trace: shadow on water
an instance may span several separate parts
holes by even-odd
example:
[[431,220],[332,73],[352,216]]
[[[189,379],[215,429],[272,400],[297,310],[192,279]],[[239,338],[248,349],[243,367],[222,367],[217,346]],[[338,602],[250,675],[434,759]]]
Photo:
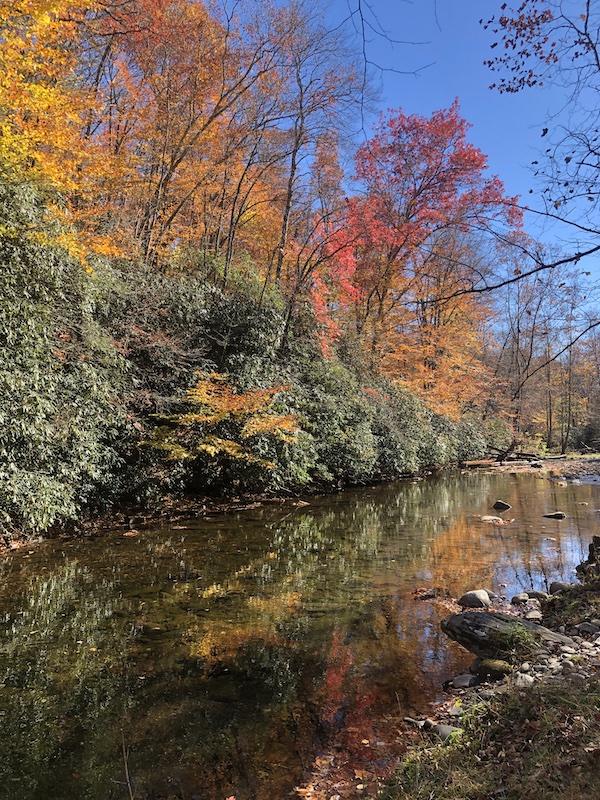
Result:
[[[108,800],[156,798],[275,800],[286,797],[333,738],[354,749],[383,737],[378,721],[420,712],[440,691],[442,680],[468,663],[468,655],[440,634],[439,621],[447,613],[441,604],[414,600],[414,589],[439,586],[454,596],[480,585],[508,595],[523,589],[543,589],[556,578],[571,580],[595,528],[600,490],[594,484],[560,487],[536,476],[467,474],[368,489],[312,500],[307,507],[264,507],[254,511],[149,530],[129,539],[119,531],[95,540],[40,544],[34,551],[16,553],[0,564],[0,796],[9,800]],[[487,514],[498,497],[510,503],[513,523],[501,527],[482,523],[474,514]],[[397,740],[373,758],[382,765],[403,747]],[[543,514],[560,508],[568,517],[560,521],[544,519]]]

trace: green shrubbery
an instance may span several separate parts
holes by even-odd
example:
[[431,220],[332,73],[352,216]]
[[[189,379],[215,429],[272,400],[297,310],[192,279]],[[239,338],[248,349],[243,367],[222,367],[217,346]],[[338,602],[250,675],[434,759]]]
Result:
[[[153,506],[166,494],[186,492],[299,491],[308,487],[328,488],[390,479],[483,454],[488,437],[477,420],[450,421],[428,410],[420,401],[388,382],[369,375],[357,357],[328,361],[321,356],[305,318],[288,339],[285,353],[281,353],[282,305],[277,297],[264,297],[248,283],[226,292],[202,278],[187,274],[162,275],[132,264],[97,260],[89,271],[58,247],[43,243],[30,232],[44,229],[43,204],[33,191],[0,186],[0,215],[11,224],[0,225],[0,279],[4,288],[0,301],[0,523],[4,531],[43,532],[59,521],[122,502]],[[240,391],[284,385],[288,388],[275,397],[274,413],[295,415],[301,428],[293,440],[257,434],[245,443],[257,458],[217,468],[209,453],[182,461],[168,460],[161,449],[147,445],[161,418],[180,411],[187,391],[198,381],[198,373],[223,372]]]

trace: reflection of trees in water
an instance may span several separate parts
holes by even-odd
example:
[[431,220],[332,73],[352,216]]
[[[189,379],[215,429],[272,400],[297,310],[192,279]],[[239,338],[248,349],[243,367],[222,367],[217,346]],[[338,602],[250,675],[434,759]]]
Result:
[[[16,799],[62,797],[82,790],[77,775],[92,775],[106,790],[109,786],[104,770],[105,757],[114,748],[107,732],[117,739],[120,721],[128,703],[124,687],[124,655],[129,626],[114,619],[115,599],[111,584],[98,584],[88,569],[72,563],[48,577],[32,579],[26,589],[22,607],[3,618],[0,643],[0,705],[2,740],[2,758],[0,762],[0,783],[3,797]],[[60,772],[55,771],[57,762],[61,764]]]
[[[504,578],[528,588],[571,568],[585,551],[594,521],[592,494],[584,487],[560,492],[545,481],[472,474],[344,493],[332,498],[313,498],[308,506],[283,513],[270,508],[193,525],[186,532],[165,529],[145,533],[136,540],[118,538],[72,545],[80,562],[66,565],[61,550],[49,576],[29,578],[27,562],[17,556],[1,564],[0,613],[6,610],[0,642],[0,711],[4,711],[3,738],[12,740],[0,765],[0,794],[19,800],[90,798],[120,797],[115,780],[122,780],[121,724],[131,747],[130,767],[144,791],[165,792],[165,776],[176,776],[184,788],[203,786],[204,797],[234,794],[236,785],[259,797],[284,796],[319,737],[337,723],[367,729],[382,712],[422,706],[441,683],[452,648],[438,629],[443,608],[413,599],[412,590],[421,583],[447,588],[454,594]],[[469,515],[487,513],[499,497],[511,503],[515,524],[499,528],[479,522]],[[568,520],[541,528],[542,516],[554,504],[569,513]],[[576,506],[581,499],[588,499],[591,507]]]

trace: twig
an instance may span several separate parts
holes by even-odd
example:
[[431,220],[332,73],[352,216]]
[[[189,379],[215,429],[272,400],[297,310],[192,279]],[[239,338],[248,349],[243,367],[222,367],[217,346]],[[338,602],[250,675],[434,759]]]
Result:
[[129,800],[135,800],[135,791],[133,790],[130,778],[128,763],[128,751],[125,745],[124,733],[123,728],[121,728],[122,742],[122,748],[124,767],[125,777],[129,795]]

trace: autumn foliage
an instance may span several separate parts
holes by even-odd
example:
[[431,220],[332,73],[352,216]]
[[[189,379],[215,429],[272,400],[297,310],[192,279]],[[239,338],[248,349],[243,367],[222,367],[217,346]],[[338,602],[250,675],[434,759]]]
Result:
[[[361,369],[421,398],[430,411],[455,417],[487,411],[494,378],[489,352],[494,304],[475,292],[503,259],[495,241],[512,242],[522,222],[516,198],[507,197],[500,179],[488,173],[485,155],[469,140],[469,128],[457,102],[426,117],[398,109],[382,114],[371,136],[354,149],[354,167],[346,166],[358,112],[363,108],[364,73],[348,45],[343,28],[331,30],[310,4],[297,0],[285,4],[254,1],[233,6],[191,0],[0,0],[0,179],[12,187],[35,187],[45,215],[20,218],[19,234],[68,251],[92,275],[103,257],[136,275],[160,275],[170,282],[191,278],[233,296],[244,286],[262,309],[271,304],[280,317],[267,348],[282,365],[293,350],[296,337],[309,333],[325,359],[360,353]],[[269,406],[279,388],[239,394],[223,379],[204,377],[185,399],[191,410],[180,416],[162,445],[174,453],[251,462],[250,437],[292,435],[293,419],[279,419]],[[556,13],[531,0],[513,14],[507,8],[497,24],[506,51],[512,38],[551,68],[559,49],[539,38],[557,21]],[[222,351],[207,369],[219,374],[232,332],[223,333]],[[130,344],[145,327],[133,324],[129,336],[117,335]],[[265,387],[269,382],[256,375],[248,385]],[[3,229],[15,233],[15,221],[6,218]],[[179,386],[179,398],[189,389],[189,381]]]
[[187,392],[185,404],[188,408],[182,413],[172,415],[162,420],[163,424],[154,429],[152,444],[159,449],[165,450],[171,460],[205,458],[212,464],[215,470],[221,468],[225,462],[240,461],[267,469],[272,469],[275,465],[261,455],[255,444],[262,439],[277,438],[290,443],[299,429],[298,421],[292,414],[278,414],[273,410],[274,397],[290,387],[281,386],[244,392],[236,390],[226,375],[213,373],[200,377],[196,385]]

